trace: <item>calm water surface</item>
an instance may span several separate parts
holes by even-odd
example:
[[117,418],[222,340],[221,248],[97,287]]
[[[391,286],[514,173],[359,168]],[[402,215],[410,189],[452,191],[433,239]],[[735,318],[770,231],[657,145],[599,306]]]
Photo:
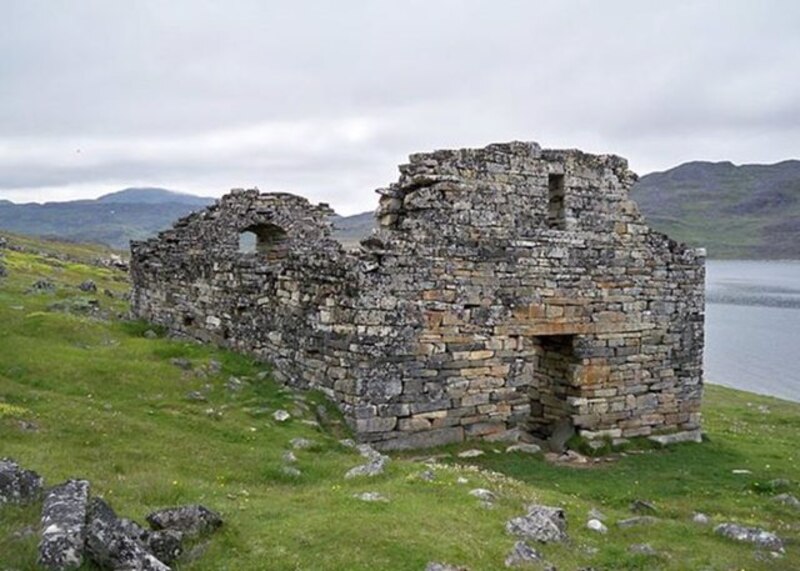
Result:
[[751,261],[707,261],[705,378],[709,382],[793,400],[800,401],[800,261],[773,262]]

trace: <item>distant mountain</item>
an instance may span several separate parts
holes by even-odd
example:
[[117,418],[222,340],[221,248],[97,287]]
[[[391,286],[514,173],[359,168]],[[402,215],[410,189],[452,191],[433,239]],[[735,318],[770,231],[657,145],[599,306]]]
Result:
[[368,235],[374,226],[375,222],[374,213],[371,211],[349,216],[334,216],[332,221],[333,223],[333,237],[340,241],[346,247],[355,246],[360,240]]
[[[790,160],[771,165],[735,165],[729,162],[689,162],[665,171],[644,175],[633,188],[632,195],[652,227],[690,245],[706,247],[710,258],[800,259],[800,161]],[[106,244],[116,248],[127,249],[129,240],[147,238],[168,227],[178,218],[213,203],[213,199],[156,188],[129,188],[91,200],[38,204],[16,204],[0,199],[0,228],[19,233]],[[348,246],[355,246],[374,226],[373,212],[364,212],[354,216],[334,216],[334,236]]]
[[189,194],[172,191],[160,188],[153,188],[146,187],[142,188],[129,188],[101,196],[95,201],[100,203],[159,204],[169,203],[195,205],[203,207],[213,202],[216,199],[205,197],[201,197]]
[[632,197],[636,200],[652,227],[666,233],[676,240],[695,246],[706,247],[710,258],[748,258],[759,259],[800,258],[800,161],[790,160],[771,165],[735,165],[729,162],[689,162],[666,171],[644,175],[633,188]]
[[97,199],[62,202],[15,204],[8,201],[0,201],[0,228],[13,232],[37,236],[54,237],[74,241],[99,243],[120,249],[127,249],[130,240],[147,238],[168,227],[178,218],[213,203],[214,199],[195,196],[157,188],[131,188],[102,196]]

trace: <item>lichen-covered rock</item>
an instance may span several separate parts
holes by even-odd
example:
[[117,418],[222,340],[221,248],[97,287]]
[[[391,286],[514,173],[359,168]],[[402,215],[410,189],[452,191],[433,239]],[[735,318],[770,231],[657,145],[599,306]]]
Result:
[[737,541],[752,543],[758,547],[774,552],[780,553],[784,553],[784,544],[782,539],[775,534],[762,529],[743,526],[735,523],[723,523],[714,528],[715,533]]
[[18,463],[9,458],[4,458],[0,460],[0,505],[6,503],[26,503],[36,499],[42,494],[43,478],[35,472],[21,468]]
[[412,155],[395,183],[379,190],[378,229],[351,252],[331,238],[331,208],[290,194],[236,189],[205,210],[185,217],[154,239],[132,244],[132,312],[180,335],[223,345],[274,363],[273,377],[291,386],[320,388],[338,405],[359,440],[384,450],[440,445],[477,437],[502,441],[504,433],[530,429],[558,450],[573,434],[596,441],[670,433],[670,440],[699,436],[702,381],[704,253],[678,244],[648,227],[628,193],[636,177],[622,157],[541,148],[537,143],[511,142],[474,149],[446,150]]
[[544,543],[566,541],[568,537],[566,532],[567,526],[566,517],[563,509],[546,506],[534,505],[529,507],[526,515],[511,519],[506,524],[506,531],[518,537],[538,541]]
[[146,520],[154,530],[170,530],[180,532],[188,536],[197,536],[212,532],[219,528],[223,523],[222,517],[217,513],[201,505],[186,505],[157,511],[147,515]]
[[134,522],[120,520],[108,504],[98,498],[93,498],[89,510],[86,537],[86,554],[92,561],[103,569],[120,570],[153,571],[169,571],[169,567],[149,552],[139,537],[140,529]]
[[526,566],[543,560],[543,556],[537,551],[523,541],[516,541],[509,555],[506,558],[504,563],[506,567]]
[[41,567],[51,571],[60,571],[79,567],[83,562],[83,555],[86,532],[86,521],[89,487],[89,482],[85,480],[70,480],[49,490],[45,496],[40,524],[41,528],[38,562]]

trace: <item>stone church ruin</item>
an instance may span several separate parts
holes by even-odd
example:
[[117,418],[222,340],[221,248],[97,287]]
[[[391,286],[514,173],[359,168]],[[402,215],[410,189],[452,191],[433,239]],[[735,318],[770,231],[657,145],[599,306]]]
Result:
[[291,194],[236,189],[205,210],[187,216],[152,240],[132,243],[133,313],[183,335],[252,354],[274,365],[275,378],[291,386],[320,388],[338,404],[360,440],[388,450],[457,442],[472,437],[510,437],[523,431],[545,438],[559,425],[570,425],[587,439],[673,434],[675,439],[699,437],[704,309],[704,253],[678,244],[648,227],[627,193],[635,179],[624,158],[565,150],[547,150],[534,143],[511,142],[479,149],[447,150],[412,155],[395,183],[379,191],[378,228],[352,252],[331,238],[330,208]]

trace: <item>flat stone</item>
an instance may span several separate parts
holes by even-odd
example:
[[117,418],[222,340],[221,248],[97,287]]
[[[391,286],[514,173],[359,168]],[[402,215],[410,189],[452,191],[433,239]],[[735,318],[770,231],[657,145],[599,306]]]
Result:
[[703,513],[697,512],[693,514],[692,519],[693,522],[702,525],[708,525],[711,521],[708,515]]
[[372,477],[380,475],[384,473],[389,460],[387,456],[380,455],[373,458],[368,462],[350,469],[345,475],[346,480],[358,477]]
[[748,542],[766,550],[780,553],[784,553],[784,547],[783,540],[773,533],[766,531],[762,529],[743,526],[735,523],[724,523],[714,527],[714,532],[725,537],[741,542]]
[[388,498],[377,492],[364,492],[362,493],[354,494],[353,497],[362,501],[367,502],[378,502],[387,503],[389,502]]
[[300,437],[291,440],[290,443],[291,447],[296,450],[309,449],[317,444],[312,440]]
[[640,514],[652,514],[657,513],[657,509],[653,503],[649,501],[640,499],[635,499],[629,504],[629,508],[632,512]]
[[506,448],[506,453],[512,453],[517,452],[529,454],[536,454],[541,452],[541,447],[535,444],[531,443],[519,443],[513,445]]
[[170,361],[171,364],[183,370],[191,370],[193,366],[191,361],[186,358],[171,358]]
[[637,526],[642,525],[651,525],[656,523],[659,521],[657,517],[650,516],[644,515],[646,516],[637,516],[618,521],[617,524],[620,527],[625,528]]
[[567,526],[565,512],[560,508],[535,505],[528,507],[528,513],[524,516],[513,518],[506,523],[506,531],[523,539],[529,539],[545,543],[566,541],[568,537],[566,531]]
[[35,472],[21,468],[18,463],[9,458],[0,459],[0,505],[8,503],[19,504],[27,503],[37,499],[42,495],[43,478]]
[[698,443],[702,443],[702,433],[700,429],[695,430],[678,432],[676,433],[653,435],[649,436],[648,439],[661,445],[666,446],[679,443],[691,442]]
[[47,491],[42,510],[38,563],[43,568],[54,571],[59,571],[77,568],[82,565],[86,530],[86,522],[89,487],[89,482],[85,480],[69,480]]
[[473,458],[478,457],[484,455],[484,451],[479,449],[469,449],[458,454],[458,458]]
[[445,563],[433,562],[428,562],[425,568],[425,571],[470,571],[467,567],[456,566]]

